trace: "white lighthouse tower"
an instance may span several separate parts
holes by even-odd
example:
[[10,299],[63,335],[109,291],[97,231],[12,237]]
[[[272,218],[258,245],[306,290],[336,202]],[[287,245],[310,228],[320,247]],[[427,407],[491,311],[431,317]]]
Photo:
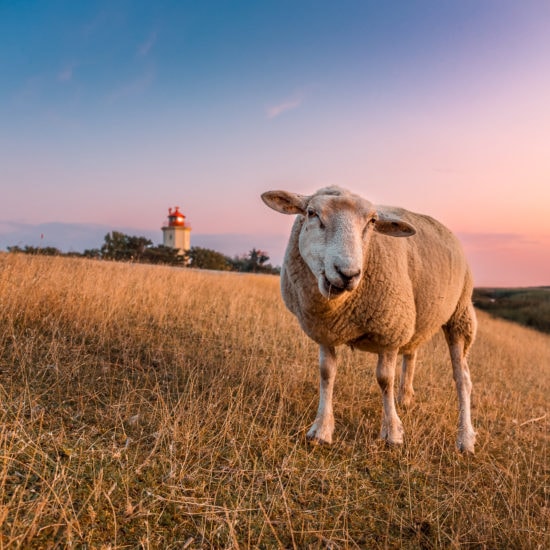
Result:
[[168,224],[162,227],[163,235],[163,245],[172,248],[178,249],[178,253],[181,254],[190,249],[190,239],[191,227],[185,223],[185,217],[181,212],[178,206],[174,208],[169,208],[168,215]]

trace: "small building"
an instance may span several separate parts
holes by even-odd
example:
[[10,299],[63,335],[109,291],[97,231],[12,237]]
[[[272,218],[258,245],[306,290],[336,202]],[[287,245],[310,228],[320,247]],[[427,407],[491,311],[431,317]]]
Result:
[[178,206],[174,208],[169,208],[168,213],[168,221],[166,225],[162,227],[163,235],[163,245],[167,247],[174,248],[179,250],[178,254],[183,254],[190,249],[190,238],[191,228],[185,221],[185,217],[181,212]]

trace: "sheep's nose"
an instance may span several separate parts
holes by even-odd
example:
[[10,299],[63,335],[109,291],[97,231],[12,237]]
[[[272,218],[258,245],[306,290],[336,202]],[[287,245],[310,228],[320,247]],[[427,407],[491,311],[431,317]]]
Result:
[[335,270],[343,281],[345,287],[349,287],[354,285],[359,279],[361,275],[361,270],[354,268],[347,268],[336,265],[334,265]]

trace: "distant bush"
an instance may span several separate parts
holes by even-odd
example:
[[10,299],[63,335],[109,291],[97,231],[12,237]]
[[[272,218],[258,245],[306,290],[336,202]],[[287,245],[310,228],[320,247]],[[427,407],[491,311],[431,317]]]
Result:
[[150,246],[145,249],[140,259],[141,263],[161,264],[179,266],[184,265],[184,256],[180,254],[178,249],[171,248],[163,245],[157,246]]
[[116,231],[105,234],[103,245],[99,248],[86,249],[83,253],[75,252],[64,253],[53,247],[14,246],[8,247],[8,251],[15,253],[56,256],[66,256],[118,261],[192,267],[193,268],[226,271],[234,271],[256,273],[278,274],[281,270],[268,263],[269,257],[267,252],[254,248],[247,254],[231,258],[217,251],[200,247],[192,247],[182,255],[178,249],[160,245],[154,247],[151,240],[141,236],[132,236]]
[[232,266],[230,261],[227,257],[220,253],[210,249],[199,247],[190,247],[192,248],[185,253],[185,260],[187,265],[194,268],[227,271],[232,271]]
[[229,260],[232,266],[235,271],[251,273],[257,273],[280,274],[280,268],[274,267],[268,263],[269,257],[267,252],[254,248],[246,255],[237,256]]
[[54,247],[36,247],[27,245],[23,248],[18,246],[14,246],[8,247],[8,252],[17,252],[21,253],[38,255],[53,256],[62,255],[62,252],[58,249]]
[[140,261],[143,257],[147,248],[152,246],[152,241],[144,237],[130,236],[117,231],[113,231],[105,235],[104,242],[101,251],[102,258],[107,259],[123,261]]

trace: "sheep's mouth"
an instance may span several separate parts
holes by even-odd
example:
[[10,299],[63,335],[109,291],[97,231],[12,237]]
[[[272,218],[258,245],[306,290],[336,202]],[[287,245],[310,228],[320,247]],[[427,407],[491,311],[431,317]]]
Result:
[[323,293],[328,299],[333,298],[339,296],[348,290],[342,287],[336,286],[330,282],[326,275],[323,275],[322,280],[322,284],[324,292]]

